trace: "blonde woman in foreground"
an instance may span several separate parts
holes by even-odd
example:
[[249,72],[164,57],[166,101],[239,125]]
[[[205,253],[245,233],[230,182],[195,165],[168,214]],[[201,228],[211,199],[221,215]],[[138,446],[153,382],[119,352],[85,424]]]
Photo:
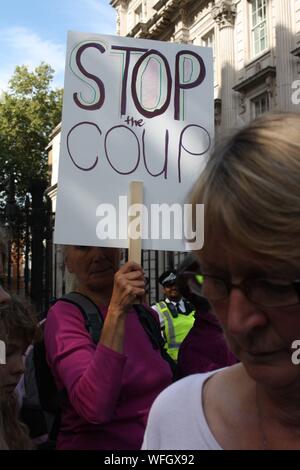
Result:
[[215,149],[194,188],[192,200],[194,204],[205,203],[205,247],[198,253],[204,276],[203,295],[208,298],[223,328],[228,344],[241,363],[231,367],[208,373],[190,376],[168,387],[156,400],[151,410],[143,444],[145,449],[300,449],[300,373],[294,341],[300,339],[300,115],[284,114],[275,115],[269,114],[241,130],[220,147]]

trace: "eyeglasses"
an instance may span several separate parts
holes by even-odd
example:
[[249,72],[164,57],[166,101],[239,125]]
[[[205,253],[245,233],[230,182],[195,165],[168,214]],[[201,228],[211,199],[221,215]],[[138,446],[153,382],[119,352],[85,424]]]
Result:
[[251,278],[243,280],[241,283],[237,284],[233,283],[228,279],[224,279],[204,274],[204,278],[202,286],[202,295],[210,301],[221,301],[228,298],[233,287],[241,290],[247,298],[249,300],[254,303],[263,307],[287,307],[299,304],[300,302],[300,279],[292,281],[276,278],[271,279],[263,278]]

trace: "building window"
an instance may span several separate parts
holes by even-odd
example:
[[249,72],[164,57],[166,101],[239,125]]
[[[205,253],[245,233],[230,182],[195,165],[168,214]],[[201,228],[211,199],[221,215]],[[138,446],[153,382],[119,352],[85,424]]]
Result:
[[252,14],[252,51],[254,56],[259,54],[268,48],[267,25],[267,20],[266,11],[267,7],[266,4],[266,0],[251,0]]
[[260,116],[269,111],[269,96],[267,92],[266,92],[251,100],[252,106],[252,114],[253,118],[256,118]]
[[214,79],[214,83],[216,83],[216,65],[215,46],[215,39],[214,30],[211,30],[208,34],[203,37],[202,38],[202,46],[205,47],[211,47],[213,52],[213,69]]

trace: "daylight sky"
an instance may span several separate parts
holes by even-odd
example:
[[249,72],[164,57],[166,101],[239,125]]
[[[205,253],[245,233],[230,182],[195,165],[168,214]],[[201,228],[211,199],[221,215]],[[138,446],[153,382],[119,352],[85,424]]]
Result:
[[28,65],[31,70],[43,61],[51,65],[55,72],[54,86],[63,87],[65,55],[67,32],[69,30],[107,34],[115,34],[116,28],[116,16],[115,11],[110,5],[108,0],[0,0],[0,93],[7,88],[7,84],[17,65]]

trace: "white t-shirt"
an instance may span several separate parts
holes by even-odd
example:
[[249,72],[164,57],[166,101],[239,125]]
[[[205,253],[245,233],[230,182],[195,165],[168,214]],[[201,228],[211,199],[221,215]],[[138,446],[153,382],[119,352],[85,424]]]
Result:
[[203,386],[206,380],[218,371],[213,371],[203,374],[194,374],[176,382],[167,388],[156,398],[150,411],[146,430],[142,447],[143,450],[223,450],[220,446],[209,429],[203,409]]

